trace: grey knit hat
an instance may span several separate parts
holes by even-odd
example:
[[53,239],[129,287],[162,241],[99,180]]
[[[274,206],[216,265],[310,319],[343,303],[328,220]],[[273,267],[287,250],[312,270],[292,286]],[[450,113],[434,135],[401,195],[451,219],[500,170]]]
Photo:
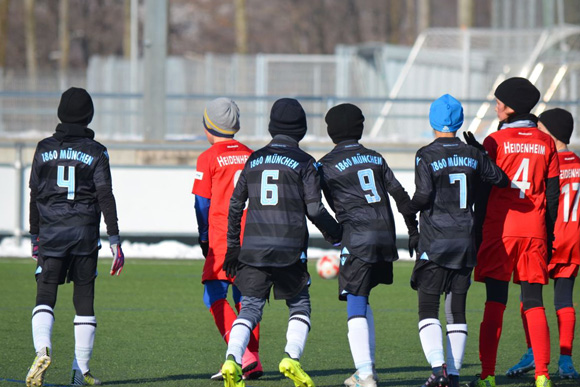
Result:
[[239,117],[239,109],[236,103],[231,99],[222,97],[213,100],[209,103],[204,111],[203,122],[205,129],[212,134],[219,137],[233,138],[240,128]]

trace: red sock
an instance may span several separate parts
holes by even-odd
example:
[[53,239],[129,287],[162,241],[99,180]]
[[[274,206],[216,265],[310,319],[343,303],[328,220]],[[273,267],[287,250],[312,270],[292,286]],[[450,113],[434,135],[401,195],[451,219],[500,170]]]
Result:
[[535,374],[536,378],[541,375],[544,375],[549,378],[548,365],[550,361],[550,345],[549,328],[548,326],[544,307],[535,307],[524,312],[527,318],[529,333],[533,351],[535,364]]
[[570,356],[572,355],[572,345],[574,338],[574,334],[576,318],[575,309],[572,307],[566,307],[556,311],[557,315],[558,323],[560,346],[560,354]]
[[495,375],[495,369],[499,340],[501,336],[503,319],[503,315],[506,307],[504,304],[492,301],[488,301],[485,305],[483,320],[480,326],[479,349],[479,355],[482,366],[481,380],[482,380],[491,375]]
[[[255,328],[253,329],[247,349],[251,352],[255,353],[257,357],[259,350],[259,346],[260,328],[260,324],[257,324]],[[236,310],[238,311],[238,315],[241,308],[241,303],[237,303],[235,304]]]
[[211,313],[214,318],[215,323],[220,333],[224,339],[227,344],[229,341],[229,337],[232,326],[237,317],[236,313],[235,313],[226,299],[219,299],[211,305],[210,310]]
[[525,336],[527,347],[527,348],[531,348],[531,343],[530,339],[528,326],[527,322],[527,318],[524,312],[523,305],[522,301],[521,303],[520,301],[520,312],[522,320]]

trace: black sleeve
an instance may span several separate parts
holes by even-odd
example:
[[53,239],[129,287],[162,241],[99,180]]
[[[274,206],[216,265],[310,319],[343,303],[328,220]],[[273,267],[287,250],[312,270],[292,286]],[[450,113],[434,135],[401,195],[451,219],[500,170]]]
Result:
[[228,215],[227,242],[227,247],[240,247],[241,222],[246,201],[248,197],[248,191],[246,173],[246,169],[243,169],[240,175],[230,200],[230,203]]
[[110,236],[119,235],[118,222],[116,207],[116,202],[113,194],[111,185],[106,185],[102,186],[99,186],[96,191],[97,199],[100,207],[103,214],[105,223],[107,228],[107,234]]
[[415,183],[416,189],[413,198],[405,205],[403,214],[407,215],[414,214],[424,209],[428,208],[430,204],[433,187],[431,176],[428,165],[422,157],[421,151],[418,151],[415,158],[416,159],[415,172]]
[[557,175],[556,177],[548,178],[546,180],[546,225],[548,234],[548,238],[552,237],[553,239],[554,227],[558,212],[560,191],[559,186],[559,178]]
[[482,180],[490,184],[496,185],[500,188],[504,188],[508,185],[510,181],[508,177],[503,170],[499,167],[491,160],[487,154],[480,152],[480,167],[479,171]]
[[29,220],[29,231],[31,235],[39,235],[39,213],[36,201],[37,194],[38,194],[36,189],[31,189],[30,194]]
[[320,175],[320,182],[321,188],[325,198],[331,209],[335,212],[336,212],[334,205],[334,202],[329,188],[325,181],[324,170],[322,165],[319,161],[318,166],[318,171]]
[[476,242],[476,247],[478,250],[481,243],[482,237],[482,229],[486,214],[488,200],[490,192],[492,187],[491,184],[482,181],[479,185],[476,196],[474,206],[474,230]]
[[399,211],[403,215],[409,234],[416,232],[418,228],[418,223],[415,215],[416,211],[411,213],[408,209],[411,204],[411,200],[408,194],[400,184],[399,188],[390,193],[394,199],[396,204]]

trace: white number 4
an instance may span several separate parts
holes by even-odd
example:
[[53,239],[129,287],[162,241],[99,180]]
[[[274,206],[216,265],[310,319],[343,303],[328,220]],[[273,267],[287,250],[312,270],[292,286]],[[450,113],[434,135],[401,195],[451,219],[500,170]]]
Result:
[[67,200],[74,200],[75,196],[75,166],[68,166],[68,179],[65,179],[65,166],[58,166],[57,173],[57,185],[62,188],[67,188]]
[[514,188],[520,190],[519,197],[522,200],[525,196],[525,191],[530,189],[531,184],[528,180],[529,172],[529,158],[524,158],[511,182],[511,188]]

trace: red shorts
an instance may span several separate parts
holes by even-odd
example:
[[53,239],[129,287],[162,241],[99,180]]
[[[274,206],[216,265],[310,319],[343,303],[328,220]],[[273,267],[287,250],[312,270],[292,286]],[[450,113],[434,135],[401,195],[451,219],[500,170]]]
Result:
[[576,277],[578,273],[579,269],[579,265],[575,264],[550,263],[548,266],[549,277],[552,279],[559,278],[569,278]]
[[512,274],[514,283],[519,283],[523,280],[532,283],[548,284],[548,272],[546,259],[547,255],[547,248],[545,239],[536,238],[516,237],[505,237],[494,239],[484,239],[478,252],[477,261],[477,265],[474,271],[474,280],[480,282],[484,282],[486,278],[491,278],[502,281],[510,281]]

